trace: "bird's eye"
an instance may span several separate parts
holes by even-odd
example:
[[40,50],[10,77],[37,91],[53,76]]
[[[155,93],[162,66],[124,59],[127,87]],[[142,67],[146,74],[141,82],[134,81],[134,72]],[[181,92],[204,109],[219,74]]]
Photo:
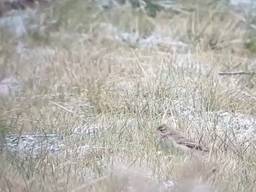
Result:
[[167,129],[163,126],[159,126],[158,129],[158,130],[162,132],[166,130]]

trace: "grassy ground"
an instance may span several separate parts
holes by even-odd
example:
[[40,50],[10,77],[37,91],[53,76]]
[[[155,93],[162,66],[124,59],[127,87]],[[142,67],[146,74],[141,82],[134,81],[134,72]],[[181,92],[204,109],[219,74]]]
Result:
[[[1,49],[1,76],[15,75],[24,85],[23,92],[17,96],[9,98],[1,98],[0,108],[1,112],[0,132],[19,133],[56,133],[66,136],[63,152],[58,155],[45,155],[40,158],[19,159],[6,152],[1,152],[0,177],[0,191],[119,191],[180,191],[221,191],[225,192],[256,191],[255,185],[256,177],[255,141],[249,141],[247,145],[237,139],[235,135],[222,135],[215,126],[218,122],[219,111],[256,116],[256,101],[255,76],[219,76],[218,73],[224,71],[255,71],[255,64],[251,61],[253,53],[244,46],[248,36],[248,23],[242,22],[240,18],[243,14],[236,15],[222,4],[206,5],[201,6],[185,4],[177,5],[180,11],[182,5],[187,7],[184,12],[179,13],[171,11],[159,13],[156,18],[148,17],[144,11],[127,8],[117,8],[111,11],[101,11],[92,3],[84,3],[65,0],[54,4],[51,8],[45,9],[39,14],[43,26],[47,26],[47,30],[33,33],[26,40],[29,48],[21,54],[15,54],[15,41],[3,36]],[[170,47],[163,46],[141,49],[109,39],[98,30],[101,22],[110,23],[124,31],[139,33],[143,36],[148,36],[156,30],[192,45],[191,52],[176,52]],[[182,132],[188,137],[197,141],[202,140],[213,149],[207,158],[198,158],[188,155],[163,151],[159,145],[156,129],[159,125],[166,122]],[[75,136],[71,133],[78,127],[98,129],[98,134],[90,137],[81,133]],[[166,188],[163,183],[169,181],[174,182],[174,187]],[[89,145],[91,150],[84,150],[84,145]],[[216,171],[212,172],[213,167]]]

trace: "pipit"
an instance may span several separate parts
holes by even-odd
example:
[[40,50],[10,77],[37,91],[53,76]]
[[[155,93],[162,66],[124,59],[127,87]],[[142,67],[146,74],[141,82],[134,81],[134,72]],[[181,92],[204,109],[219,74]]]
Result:
[[193,152],[208,153],[209,151],[207,147],[201,144],[190,140],[186,138],[180,133],[172,129],[165,124],[163,124],[157,128],[157,131],[160,137],[160,144],[165,150],[168,149],[178,149],[179,151],[186,152]]

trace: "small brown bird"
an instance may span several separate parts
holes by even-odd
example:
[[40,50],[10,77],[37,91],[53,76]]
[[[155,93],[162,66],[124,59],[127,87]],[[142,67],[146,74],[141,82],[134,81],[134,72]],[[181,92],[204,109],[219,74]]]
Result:
[[209,150],[207,147],[195,142],[188,139],[181,135],[182,134],[172,129],[165,124],[163,124],[157,128],[157,130],[160,136],[160,141],[164,146],[162,147],[169,148],[174,148],[182,150],[184,152],[195,151],[207,153]]

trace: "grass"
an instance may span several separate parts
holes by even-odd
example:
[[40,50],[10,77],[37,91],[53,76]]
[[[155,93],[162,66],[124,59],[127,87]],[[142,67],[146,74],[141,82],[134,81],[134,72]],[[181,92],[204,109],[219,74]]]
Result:
[[[58,21],[46,32],[48,41],[42,44],[40,38],[27,36],[29,51],[19,55],[14,53],[14,43],[2,49],[1,56],[4,60],[0,64],[5,76],[16,74],[24,84],[23,92],[12,98],[0,98],[1,117],[4,127],[11,133],[56,133],[65,136],[63,152],[55,156],[50,154],[43,155],[39,158],[28,157],[24,160],[4,151],[0,154],[0,191],[109,191],[190,191],[194,188],[201,188],[204,192],[213,191],[235,192],[240,191],[255,191],[256,170],[255,161],[255,142],[241,143],[236,134],[219,130],[217,126],[220,121],[218,117],[220,111],[255,116],[255,85],[247,87],[246,83],[252,80],[245,77],[219,77],[218,71],[253,70],[253,66],[248,63],[251,56],[242,45],[246,30],[224,5],[215,5],[215,10],[209,5],[186,14],[157,13],[156,17],[152,20],[142,9],[116,8],[112,11],[101,11],[92,3],[73,2],[66,0],[55,4],[51,7],[42,11],[39,15],[51,13],[45,21],[49,24],[52,19]],[[150,34],[157,30],[193,45],[190,53],[173,52],[160,46],[146,49],[134,48],[104,37],[98,30],[99,23],[110,23],[124,31],[137,33],[142,36]],[[199,159],[172,151],[166,152],[161,149],[156,132],[156,127],[165,122],[182,131],[184,135],[197,141],[202,140],[212,148],[212,153],[207,158]],[[81,134],[71,135],[77,127],[96,128],[100,132],[93,137]],[[238,51],[234,51],[232,42],[238,40],[242,41]],[[176,187],[164,188],[164,181],[173,181]],[[66,39],[67,34],[73,34],[71,41]],[[211,172],[212,168],[216,168],[216,172]],[[210,47],[213,40],[215,47]],[[83,38],[85,33],[89,38]],[[84,149],[88,144],[89,150]]]

